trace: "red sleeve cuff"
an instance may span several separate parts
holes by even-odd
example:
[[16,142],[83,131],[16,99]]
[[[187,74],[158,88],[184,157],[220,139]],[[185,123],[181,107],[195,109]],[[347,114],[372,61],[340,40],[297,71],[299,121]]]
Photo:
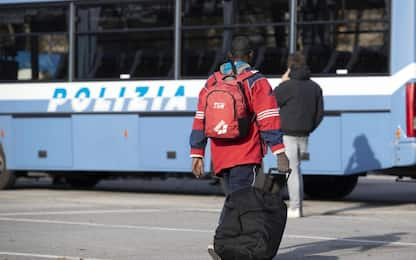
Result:
[[191,148],[191,155],[189,156],[194,157],[199,157],[203,158],[205,153],[206,152],[202,149]]
[[272,145],[271,150],[273,154],[277,154],[281,153],[285,151],[285,147],[284,144],[278,144],[273,146]]

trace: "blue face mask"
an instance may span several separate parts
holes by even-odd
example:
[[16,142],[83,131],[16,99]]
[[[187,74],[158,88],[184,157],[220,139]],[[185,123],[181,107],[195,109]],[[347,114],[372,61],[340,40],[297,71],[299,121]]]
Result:
[[[223,67],[223,73],[226,74],[231,74],[232,70],[232,67],[231,62],[227,62],[229,63],[225,63]],[[239,68],[245,65],[249,65],[246,62],[242,61],[234,61],[234,64],[237,70],[237,72]]]

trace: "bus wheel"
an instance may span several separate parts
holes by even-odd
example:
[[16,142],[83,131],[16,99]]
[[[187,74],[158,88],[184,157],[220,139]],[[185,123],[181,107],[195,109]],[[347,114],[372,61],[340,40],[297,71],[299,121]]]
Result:
[[101,180],[101,178],[96,176],[66,176],[65,179],[66,181],[71,187],[76,188],[91,188],[95,187],[97,183]]
[[12,188],[16,180],[16,176],[14,173],[14,172],[7,170],[6,165],[6,160],[4,152],[2,147],[0,144],[0,190]]
[[355,187],[358,180],[358,176],[353,175],[349,176],[341,176],[319,175],[303,175],[304,185],[304,191],[309,197],[313,198],[334,199],[341,198],[351,193]]

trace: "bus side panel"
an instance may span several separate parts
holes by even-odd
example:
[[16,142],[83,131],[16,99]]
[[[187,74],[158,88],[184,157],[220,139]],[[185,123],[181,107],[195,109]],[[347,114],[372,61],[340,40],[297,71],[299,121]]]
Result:
[[393,166],[415,166],[416,154],[416,146],[415,142],[402,142],[396,147],[395,160],[395,165]]
[[[140,155],[139,164],[140,164],[139,168],[146,171],[181,172],[191,172],[191,165],[189,139],[192,127],[192,123],[193,117],[183,116],[184,117],[172,116],[141,116],[139,122],[140,127],[139,142],[139,151]],[[209,162],[209,156],[205,156],[206,162]],[[205,167],[209,167],[209,163],[206,163]]]
[[[342,172],[341,165],[341,120],[339,116],[325,116],[319,127],[312,133],[309,139],[309,145],[308,150],[310,154],[310,161],[302,161],[301,167],[303,174],[333,174],[338,175]],[[276,167],[276,156],[275,156],[269,152],[264,160],[264,164],[266,171],[271,167]]]
[[13,124],[15,151],[15,168],[23,170],[33,170],[66,169],[72,167],[73,162],[72,153],[72,130],[70,117],[55,117],[51,118],[37,117],[19,117],[12,120]]
[[341,120],[340,116],[325,116],[318,128],[310,135],[309,142],[308,151],[310,154],[310,161],[302,161],[301,167],[304,174],[327,174],[331,175],[333,174],[338,175],[342,172],[341,169]]
[[8,169],[14,169],[15,167],[15,163],[13,139],[12,122],[12,117],[10,116],[0,116],[0,142],[3,147],[6,158],[6,164]]
[[391,167],[393,159],[393,144],[392,140],[394,136],[394,132],[391,132],[391,116],[389,112],[369,112],[367,113],[344,113],[342,116],[342,147],[343,171],[348,174],[358,173],[373,170],[377,170],[383,168]]
[[138,166],[137,162],[139,157],[138,150],[138,124],[137,126],[138,116],[133,114],[129,115],[122,114],[118,115],[107,115],[78,114],[73,116],[74,148],[74,169],[93,171],[97,170],[108,171],[132,171],[137,170]]

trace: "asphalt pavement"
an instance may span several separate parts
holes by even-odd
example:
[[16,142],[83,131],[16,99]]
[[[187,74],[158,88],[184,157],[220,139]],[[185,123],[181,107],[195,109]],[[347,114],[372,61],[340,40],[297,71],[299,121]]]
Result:
[[[166,180],[125,179],[102,181],[96,188],[89,190],[74,190],[65,185],[52,185],[49,179],[42,179],[38,181],[24,179],[19,181],[13,190],[0,191],[0,260],[29,259],[129,259],[210,260],[206,248],[212,241],[213,234],[224,199],[219,186],[212,186],[210,180],[180,179],[170,178]],[[416,260],[416,183],[398,183],[391,177],[370,176],[359,180],[359,184],[351,195],[341,200],[324,201],[305,199],[304,218],[288,220],[287,227],[278,254],[273,260],[306,259],[329,260],[343,259]]]

